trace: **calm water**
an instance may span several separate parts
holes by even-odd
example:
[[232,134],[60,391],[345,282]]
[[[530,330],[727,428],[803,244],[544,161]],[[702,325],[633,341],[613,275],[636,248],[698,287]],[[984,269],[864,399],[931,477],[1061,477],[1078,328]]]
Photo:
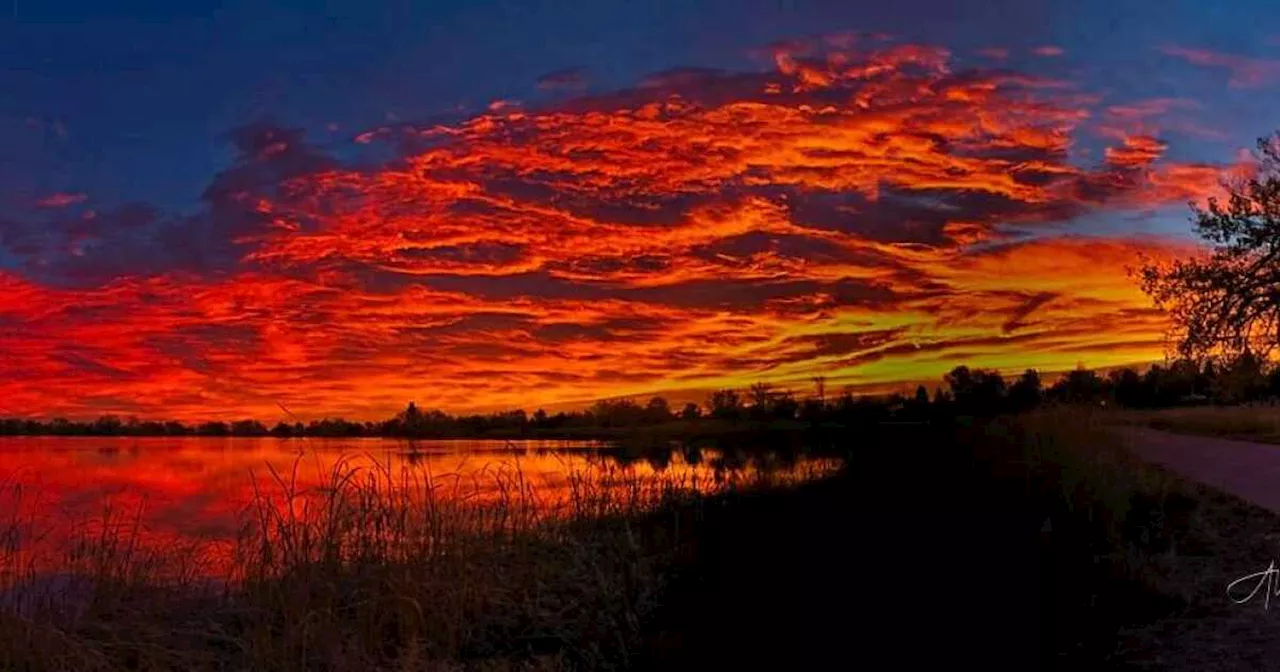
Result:
[[[501,496],[517,481],[540,505],[551,506],[565,499],[571,477],[602,478],[602,474],[638,476],[649,482],[676,480],[705,489],[763,468],[764,461],[707,451],[687,455],[683,451],[622,460],[604,444],[589,442],[478,440],[419,441],[411,448],[403,441],[384,439],[343,439],[67,437],[0,437],[0,553],[57,556],[55,551],[104,521],[133,528],[144,544],[160,545],[186,541],[235,539],[257,494],[278,499],[288,491],[298,500],[328,485],[336,464],[359,469],[386,469],[431,482],[438,497],[491,498]],[[800,459],[769,467],[785,474],[809,474],[835,467],[831,461]],[[293,490],[281,487],[281,481],[294,483]]]

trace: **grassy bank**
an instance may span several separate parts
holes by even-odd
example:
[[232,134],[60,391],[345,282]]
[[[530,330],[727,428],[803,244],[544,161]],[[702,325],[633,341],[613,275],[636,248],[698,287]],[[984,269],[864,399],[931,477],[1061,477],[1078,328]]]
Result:
[[1236,605],[1225,594],[1231,580],[1265,569],[1280,550],[1280,522],[1274,514],[1141,461],[1127,450],[1107,414],[1068,409],[986,421],[961,419],[955,426],[898,427],[867,437],[841,475],[787,492],[761,492],[705,515],[692,567],[666,593],[679,617],[672,628],[681,643],[676,659],[702,666],[820,668],[827,661],[895,660],[906,666],[947,666],[973,661],[991,669],[1271,669],[1277,646],[1273,622],[1260,601]]
[[[0,556],[9,585],[0,601],[0,670],[239,670],[634,669],[651,660],[652,624],[679,558],[686,555],[705,511],[762,491],[784,492],[794,488],[797,475],[765,472],[701,482],[668,475],[643,477],[609,466],[573,475],[555,501],[528,485],[518,471],[497,472],[485,498],[449,491],[453,482],[417,470],[353,469],[339,463],[325,486],[302,493],[290,474],[278,474],[247,511],[237,540],[217,546],[156,548],[137,542],[142,531],[128,519],[101,521],[85,529],[54,564],[55,574],[13,549]],[[15,520],[6,538],[20,539],[34,530]]]
[[908,667],[975,661],[991,669],[1215,669],[1265,668],[1274,637],[1260,604],[1236,605],[1224,596],[1227,582],[1267,567],[1279,538],[1275,516],[1132,458],[1099,416],[1073,411],[945,425],[883,426],[845,437],[847,467],[834,475],[803,482],[768,477],[717,485],[636,479],[622,470],[575,479],[563,504],[550,508],[514,474],[486,501],[437,497],[433,484],[396,473],[335,471],[330,483],[299,507],[287,474],[251,510],[240,538],[226,550],[233,562],[216,583],[183,559],[184,548],[153,558],[128,543],[128,526],[84,542],[67,562],[87,578],[83,584],[28,575],[23,599],[0,602],[0,669],[96,670],[815,669],[893,659]]
[[971,447],[976,482],[984,487],[972,500],[977,509],[988,509],[1018,502],[1039,520],[1036,540],[1040,578],[1042,665],[1056,669],[1097,669],[1102,666],[1184,670],[1221,669],[1270,669],[1277,645],[1272,622],[1260,601],[1238,605],[1226,597],[1229,582],[1266,568],[1280,549],[1280,520],[1273,514],[1216,490],[1195,484],[1136,458],[1108,428],[1114,420],[1111,414],[1065,411],[1033,415],[1016,421],[999,421],[978,431],[962,432],[958,441]]
[[1116,414],[1116,420],[1120,422],[1180,433],[1272,443],[1280,443],[1280,407],[1268,404],[1233,406],[1205,406],[1144,411],[1126,411]]

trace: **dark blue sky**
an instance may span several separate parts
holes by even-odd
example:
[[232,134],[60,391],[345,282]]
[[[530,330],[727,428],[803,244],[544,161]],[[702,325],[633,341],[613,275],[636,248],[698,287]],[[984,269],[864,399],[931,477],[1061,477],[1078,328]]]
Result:
[[1275,109],[1273,87],[1229,88],[1224,69],[1193,68],[1158,51],[1162,45],[1182,45],[1255,58],[1280,58],[1280,3],[1113,2],[849,2],[785,0],[740,0],[628,2],[589,1],[179,2],[17,0],[0,14],[0,205],[12,215],[51,192],[84,192],[98,206],[141,200],[169,209],[187,209],[230,156],[223,135],[234,127],[263,118],[306,129],[315,142],[345,144],[355,132],[392,120],[411,120],[464,109],[477,110],[498,97],[537,101],[536,78],[551,71],[580,67],[595,91],[631,84],[643,74],[674,67],[759,68],[766,63],[751,50],[778,39],[841,30],[885,31],[903,40],[941,44],[961,55],[985,47],[1008,47],[1014,64],[1032,47],[1051,43],[1067,50],[1064,59],[1039,58],[1032,66],[1049,74],[1067,70],[1095,92],[1135,97],[1178,96],[1202,101],[1204,123],[1228,133],[1230,142],[1192,138],[1171,148],[1170,157],[1219,159],[1224,146],[1246,142],[1275,124],[1266,110]]
[[[1268,0],[1223,3],[1113,0],[957,2],[953,0],[815,0],[210,2],[71,0],[0,0],[0,371],[0,414],[276,417],[281,404],[316,416],[387,417],[410,399],[448,409],[494,409],[539,402],[573,404],[614,396],[674,392],[699,400],[708,389],[765,381],[804,386],[816,375],[864,389],[932,380],[958,363],[1015,372],[1157,361],[1168,325],[1127,273],[1142,257],[1172,259],[1188,250],[1188,203],[1222,195],[1221,182],[1254,169],[1238,152],[1277,127],[1280,84],[1280,3]],[[521,101],[526,111],[485,112],[498,99]],[[557,71],[564,86],[552,90],[537,83]]]

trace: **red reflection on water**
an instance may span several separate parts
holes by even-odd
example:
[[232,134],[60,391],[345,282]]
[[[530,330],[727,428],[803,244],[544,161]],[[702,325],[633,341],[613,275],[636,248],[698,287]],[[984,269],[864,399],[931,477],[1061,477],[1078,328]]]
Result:
[[[259,513],[255,501],[300,515],[308,498],[321,496],[332,481],[336,469],[390,475],[378,487],[429,483],[435,498],[485,500],[510,496],[513,483],[527,504],[547,511],[565,503],[571,479],[621,475],[650,484],[674,483],[703,490],[713,489],[726,478],[720,453],[706,450],[695,464],[676,450],[668,459],[636,460],[623,466],[601,454],[602,444],[587,442],[476,440],[450,440],[409,443],[383,439],[303,439],[178,437],[172,438],[0,437],[0,570],[9,576],[72,570],[67,565],[85,560],[77,556],[77,544],[110,538],[109,531],[126,532],[120,537],[146,551],[200,547],[207,563],[202,572],[223,573],[230,556],[210,551],[228,546]],[[832,468],[829,461],[804,461],[807,470]],[[735,477],[750,476],[755,467],[740,464]]]

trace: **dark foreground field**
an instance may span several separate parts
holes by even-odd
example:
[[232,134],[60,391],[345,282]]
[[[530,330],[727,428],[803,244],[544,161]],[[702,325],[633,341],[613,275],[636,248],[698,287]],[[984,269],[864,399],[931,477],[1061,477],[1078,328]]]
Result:
[[948,426],[893,428],[866,440],[878,450],[854,450],[848,469],[837,477],[798,488],[739,497],[709,509],[692,554],[669,593],[654,639],[656,665],[753,669],[834,669],[893,659],[910,668],[975,663],[985,669],[1273,669],[1280,653],[1280,624],[1259,599],[1240,605],[1226,598],[1226,586],[1235,579],[1267,568],[1277,550],[1280,530],[1276,516],[1212,489],[1195,485],[1133,458],[1107,428],[1085,415],[1059,413]]
[[657,667],[745,669],[832,669],[858,667],[875,660],[896,660],[905,665],[976,660],[1026,669],[1037,660],[1038,589],[1037,522],[1032,513],[1015,509],[981,511],[967,504],[969,460],[960,458],[946,430],[898,427],[878,438],[864,435],[865,450],[855,450],[848,468],[836,477],[791,489],[751,493],[709,505],[653,627],[651,662]]
[[160,559],[134,556],[120,537],[84,545],[73,558],[86,582],[73,584],[74,599],[8,598],[0,604],[0,669],[61,670],[845,669],[893,661],[910,668],[977,663],[985,669],[1268,669],[1280,638],[1262,603],[1234,604],[1224,594],[1231,579],[1267,568],[1279,536],[1274,516],[1136,461],[1087,413],[1044,413],[1012,419],[879,426],[836,438],[848,464],[836,475],[798,485],[765,479],[713,496],[694,496],[675,487],[606,489],[586,479],[575,488],[572,511],[558,520],[540,519],[517,492],[495,505],[469,508],[382,498],[359,478],[337,475],[323,517],[309,522],[263,513],[257,533],[240,540],[233,575],[214,585],[190,575],[159,574]]

